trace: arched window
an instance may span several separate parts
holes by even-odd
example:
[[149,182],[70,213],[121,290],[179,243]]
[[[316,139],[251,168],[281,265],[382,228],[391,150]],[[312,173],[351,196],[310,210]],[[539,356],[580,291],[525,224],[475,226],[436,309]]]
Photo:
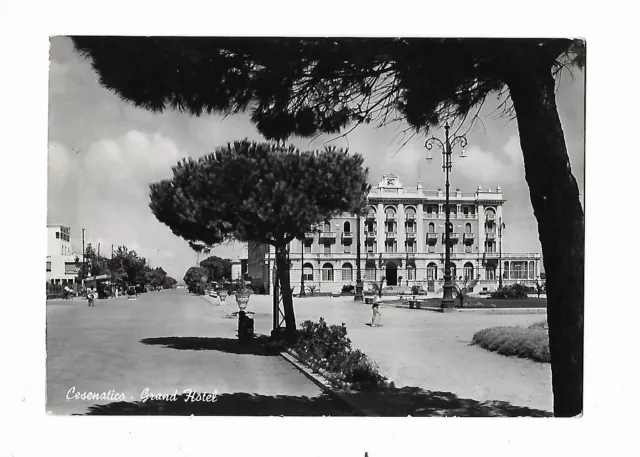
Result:
[[343,229],[344,232],[351,232],[351,229],[350,222],[346,221],[344,224]]
[[313,268],[312,264],[308,263],[305,263],[303,267],[303,272],[304,280],[307,281],[313,281]]
[[415,218],[416,212],[414,208],[412,207],[407,207],[405,211],[406,218],[409,219]]
[[353,279],[353,268],[351,263],[348,262],[343,264],[342,269],[342,281],[352,281]]
[[334,280],[333,269],[333,265],[329,263],[325,263],[322,268],[322,281],[332,281]]
[[374,281],[376,280],[376,269],[375,262],[372,260],[368,260],[365,267],[365,280]]
[[387,219],[391,218],[391,219],[395,218],[396,214],[396,209],[393,207],[390,206],[385,209],[385,214]]
[[431,233],[435,233],[435,224],[433,223],[429,223],[428,228],[428,232]]
[[374,207],[370,206],[368,209],[367,217],[370,218],[375,219],[376,217],[376,211]]
[[412,281],[416,279],[416,269],[415,265],[408,265],[407,268],[407,280]]
[[456,265],[452,262],[449,263],[450,268],[450,272],[452,280],[458,280],[457,273]]
[[466,223],[465,226],[465,233],[471,233],[472,229],[472,227],[470,223]]
[[323,231],[326,232],[331,232],[331,226],[330,222],[325,222],[323,226]]
[[472,281],[473,279],[473,264],[470,262],[468,262],[464,264],[464,279],[467,281]]
[[435,263],[431,262],[427,265],[427,280],[431,281],[432,280],[437,280],[437,266]]

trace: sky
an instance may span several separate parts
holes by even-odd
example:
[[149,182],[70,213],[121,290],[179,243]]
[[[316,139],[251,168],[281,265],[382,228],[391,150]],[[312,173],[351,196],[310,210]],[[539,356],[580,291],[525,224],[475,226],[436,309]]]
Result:
[[[47,223],[71,226],[74,252],[82,252],[81,228],[85,228],[85,242],[101,246],[101,253],[110,254],[111,245],[124,245],[147,258],[152,267],[160,266],[179,282],[189,267],[196,264],[197,256],[184,240],[174,235],[168,227],[156,220],[149,208],[148,184],[171,176],[171,166],[183,157],[197,157],[213,151],[216,147],[237,139],[264,140],[245,115],[194,117],[174,111],[151,113],[122,101],[117,95],[100,86],[89,62],[75,52],[69,37],[53,37],[50,51]],[[503,215],[507,227],[504,232],[503,247],[504,252],[541,252],[540,245],[526,182],[516,122],[491,114],[500,101],[490,98],[480,114],[483,123],[477,123],[467,135],[466,159],[454,157],[451,186],[465,192],[474,192],[478,186],[494,189],[500,184],[505,200]],[[414,187],[420,179],[425,189],[435,189],[445,182],[438,156],[430,165],[426,162],[425,137],[416,136],[404,145],[406,138],[398,134],[405,126],[376,127],[369,124],[358,127],[345,138],[323,136],[312,142],[307,139],[292,138],[291,142],[301,149],[320,149],[326,142],[364,155],[372,186],[377,185],[383,174],[395,173],[406,187]],[[557,102],[573,173],[584,205],[584,74],[575,68],[572,75],[564,73],[558,85]],[[211,254],[235,260],[247,254],[242,244],[229,243],[215,248]],[[443,139],[442,130],[429,133]]]

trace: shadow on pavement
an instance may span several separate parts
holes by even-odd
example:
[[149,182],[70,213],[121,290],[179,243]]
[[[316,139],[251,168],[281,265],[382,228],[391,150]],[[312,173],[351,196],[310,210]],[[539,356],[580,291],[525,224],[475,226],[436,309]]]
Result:
[[139,341],[147,345],[163,345],[167,348],[182,350],[213,350],[235,354],[247,354],[265,356],[276,356],[278,352],[270,349],[267,338],[260,336],[247,343],[242,343],[234,338],[208,337],[177,337],[168,337],[146,338]]
[[326,393],[316,397],[304,397],[280,395],[276,396],[243,393],[217,394],[214,401],[191,401],[192,397],[185,395],[178,395],[175,400],[152,400],[133,402],[116,402],[104,405],[97,405],[91,406],[85,415],[166,415],[170,416],[189,415],[214,416],[336,416],[354,416],[358,414],[344,408],[341,402],[331,399]]
[[[345,403],[333,399],[325,394],[315,397],[304,397],[281,395],[275,396],[241,393],[215,395],[215,401],[192,401],[193,397],[179,395],[173,400],[152,400],[133,402],[116,402],[104,405],[94,405],[89,408],[87,415],[171,415],[250,416],[356,416],[360,415],[357,411],[347,408]],[[427,416],[436,417],[552,417],[551,413],[545,411],[515,406],[503,401],[481,402],[470,399],[462,399],[451,393],[427,391],[414,386],[380,391],[346,393],[345,396],[356,406],[373,410],[383,417]]]
[[525,407],[515,406],[505,401],[491,401],[481,402],[471,399],[460,398],[449,392],[429,391],[416,387],[404,387],[384,390],[347,393],[344,395],[359,405],[367,405],[382,416],[409,416],[451,417],[455,416],[464,417],[553,417],[550,412]]

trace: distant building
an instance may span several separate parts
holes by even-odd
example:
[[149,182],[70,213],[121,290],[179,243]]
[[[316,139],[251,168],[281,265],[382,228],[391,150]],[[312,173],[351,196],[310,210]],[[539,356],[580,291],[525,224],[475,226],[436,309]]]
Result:
[[246,258],[242,259],[242,258],[235,261],[232,261],[231,266],[231,276],[232,280],[238,280],[242,278],[245,278],[248,273],[248,259]]
[[76,256],[81,258],[81,254],[79,255],[74,254],[70,240],[71,235],[71,231],[70,227],[59,225],[47,225],[47,243],[46,278],[48,284],[75,284],[78,273],[78,268],[75,263]]
[[[289,246],[291,266],[291,285],[299,292],[302,273],[306,286],[314,285],[322,292],[339,292],[344,285],[354,285],[356,281],[356,229],[361,233],[361,272],[364,283],[378,282],[384,277],[386,286],[406,286],[419,285],[430,291],[440,291],[444,282],[445,244],[445,194],[443,190],[424,190],[420,182],[415,188],[404,188],[396,175],[388,174],[368,195],[368,212],[360,221],[360,228],[354,215],[344,214],[325,223],[319,233],[306,233],[304,241],[294,240]],[[500,251],[499,224],[504,222],[502,208],[505,202],[500,187],[495,190],[484,190],[479,186],[475,193],[463,193],[458,190],[450,192],[450,210],[452,250],[451,255],[452,276],[458,284],[475,282],[474,291],[488,291],[497,289],[499,273],[502,269],[503,284],[522,283],[534,286],[540,272],[540,253],[502,253],[499,266]],[[268,291],[275,266],[275,249],[256,243],[248,243],[249,276],[260,279]]]

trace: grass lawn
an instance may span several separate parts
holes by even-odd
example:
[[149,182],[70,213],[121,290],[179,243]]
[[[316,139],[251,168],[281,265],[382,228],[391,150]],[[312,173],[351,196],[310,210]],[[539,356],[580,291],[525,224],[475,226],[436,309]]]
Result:
[[490,351],[493,351],[503,355],[530,359],[539,362],[550,363],[548,330],[545,322],[539,322],[532,325],[526,328],[520,327],[493,327],[482,330],[474,334],[472,343]]
[[[492,308],[491,304],[495,305],[495,308],[546,308],[547,304],[547,298],[505,299],[479,298],[465,298],[465,304],[464,308]],[[439,307],[442,300],[441,298],[433,298],[423,301],[421,306],[426,306]],[[398,305],[402,304],[408,306],[407,302],[397,299],[385,300],[384,295],[382,303],[386,305]],[[456,300],[456,306],[460,303]]]

